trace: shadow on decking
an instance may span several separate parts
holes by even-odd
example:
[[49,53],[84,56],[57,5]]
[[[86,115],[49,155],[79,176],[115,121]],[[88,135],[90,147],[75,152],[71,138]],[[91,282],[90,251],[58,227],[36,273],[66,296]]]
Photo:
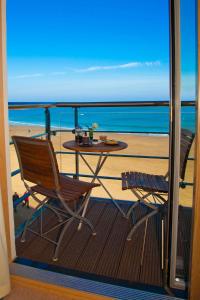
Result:
[[[140,226],[133,235],[132,241],[128,242],[126,238],[131,226],[131,222],[122,217],[119,211],[108,201],[104,199],[93,199],[90,204],[87,215],[95,227],[98,236],[93,237],[87,226],[83,226],[81,230],[77,232],[77,222],[73,222],[66,233],[61,246],[58,262],[53,262],[52,258],[54,250],[54,245],[43,239],[27,231],[26,243],[21,243],[19,236],[16,240],[16,245],[18,260],[31,265],[59,272],[94,279],[131,286],[137,284],[157,286],[162,288],[161,251],[161,219],[159,214],[150,219],[148,225],[146,242],[142,267],[140,264],[144,231],[144,225]],[[191,209],[181,208],[179,218],[178,253],[179,269],[178,271],[181,277],[187,277],[188,269],[189,249],[191,214]],[[45,230],[55,221],[54,215],[49,210],[45,210]],[[125,211],[129,208],[130,202],[124,201],[119,203]],[[135,212],[136,217],[143,213],[144,208],[138,208]],[[38,228],[39,222],[37,220],[31,225]],[[56,238],[57,232],[51,232],[51,238]]]

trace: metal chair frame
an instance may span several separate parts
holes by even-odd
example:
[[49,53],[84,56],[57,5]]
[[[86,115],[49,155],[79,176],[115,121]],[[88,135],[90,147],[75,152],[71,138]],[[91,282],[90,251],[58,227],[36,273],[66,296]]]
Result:
[[[60,247],[62,241],[65,233],[69,227],[72,222],[76,219],[80,222],[84,223],[89,227],[92,232],[93,237],[97,235],[92,224],[87,218],[80,215],[83,210],[85,205],[90,197],[91,189],[99,184],[91,184],[87,192],[81,193],[80,200],[75,202],[82,202],[80,206],[75,211],[71,209],[67,203],[66,199],[62,193],[62,188],[59,182],[59,176],[56,158],[53,150],[53,146],[51,142],[47,140],[38,140],[30,138],[15,136],[12,137],[14,143],[19,162],[21,173],[21,178],[23,182],[26,189],[38,205],[34,208],[32,212],[26,221],[24,229],[21,238],[21,242],[26,242],[26,234],[27,230],[54,244],[55,248],[53,259],[53,261],[57,261]],[[41,147],[43,145],[48,148],[48,153],[50,156],[50,160],[52,164],[53,175],[55,180],[55,199],[60,200],[63,209],[49,203],[51,197],[45,196],[45,193],[37,192],[37,186],[32,187],[28,183],[26,179],[26,174],[24,177],[24,166],[22,162],[22,156],[20,152],[19,145],[20,142],[29,144],[30,146],[38,143]],[[43,230],[43,209],[45,208],[50,210],[54,213],[58,220],[58,223],[46,231]],[[40,214],[40,227],[39,232],[34,230],[28,227],[32,224],[32,222],[34,215],[38,210]],[[63,228],[57,241],[53,240],[48,237],[48,234],[62,225]],[[44,199],[42,200],[38,198],[37,194],[43,195]],[[77,181],[84,184],[86,182]],[[31,183],[35,183],[35,179]],[[73,188],[72,190],[71,196],[73,193]],[[77,182],[76,178],[74,181]]]
[[[136,230],[141,224],[145,222],[145,229],[142,248],[141,262],[140,265],[142,266],[143,261],[145,244],[146,240],[146,235],[148,223],[149,219],[158,213],[162,212],[167,206],[168,199],[164,198],[168,196],[168,190],[164,192],[145,191],[145,189],[134,187],[135,188],[128,187],[134,195],[138,199],[137,202],[133,203],[126,214],[126,218],[130,218],[131,214],[136,207],[140,204],[144,204],[148,208],[152,210],[146,214],[134,224],[127,236],[127,241],[131,241],[133,235]],[[190,131],[182,128],[181,133],[181,148],[184,148],[181,159],[180,172],[180,177],[182,181],[184,180],[187,161],[194,137],[194,134]],[[162,256],[161,260],[162,264],[162,270],[164,265],[163,260],[163,245],[164,241],[162,235]],[[169,174],[169,170],[164,177],[165,181],[168,183],[167,179]],[[164,226],[164,213],[162,219],[162,226]],[[184,138],[189,138],[186,144]],[[151,195],[152,199],[148,199]],[[153,198],[154,203],[151,202]],[[163,205],[160,207],[158,206]],[[162,233],[163,235],[163,228]],[[180,186],[181,188],[181,183]]]

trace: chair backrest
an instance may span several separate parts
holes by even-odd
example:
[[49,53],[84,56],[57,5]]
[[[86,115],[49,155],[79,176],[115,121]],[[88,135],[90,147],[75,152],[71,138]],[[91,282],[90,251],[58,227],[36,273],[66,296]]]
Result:
[[189,154],[191,148],[195,135],[192,131],[185,129],[181,129],[181,133],[180,158],[180,177],[183,181],[185,177],[185,175],[186,167]]
[[42,140],[30,138],[29,137],[13,136],[12,139],[14,143],[19,162],[21,172],[21,176],[22,180],[28,181],[49,189],[58,190],[60,185],[59,182],[59,174],[57,162],[54,151],[53,146],[51,142],[47,140]]

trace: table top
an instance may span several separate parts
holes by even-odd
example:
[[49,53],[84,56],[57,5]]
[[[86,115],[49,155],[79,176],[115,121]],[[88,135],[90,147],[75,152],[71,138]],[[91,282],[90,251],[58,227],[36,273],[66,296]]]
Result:
[[128,147],[127,143],[119,141],[117,145],[107,145],[103,142],[97,144],[93,144],[89,146],[85,146],[79,145],[73,140],[65,142],[64,141],[63,146],[64,148],[76,151],[83,152],[110,152],[122,150],[127,148]]

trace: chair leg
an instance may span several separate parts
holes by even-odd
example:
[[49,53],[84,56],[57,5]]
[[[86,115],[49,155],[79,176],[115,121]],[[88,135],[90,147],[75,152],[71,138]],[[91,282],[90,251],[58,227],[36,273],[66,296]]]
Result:
[[128,210],[128,211],[126,215],[127,218],[129,218],[133,209],[137,206],[139,205],[139,200],[133,204]]
[[61,243],[65,233],[67,230],[69,226],[72,222],[74,219],[75,218],[71,218],[71,220],[69,220],[69,221],[64,227],[59,237],[55,250],[54,255],[52,259],[54,262],[58,261],[58,256]]
[[[47,197],[41,201],[41,200],[37,198],[36,193],[32,191],[31,187],[29,187],[27,183],[24,180],[24,184],[26,189],[30,194],[33,199],[39,204],[42,203],[55,214],[58,219],[58,223],[59,222],[61,223],[63,220],[62,216],[61,218],[61,213],[59,213],[59,209],[57,209],[51,205],[49,203],[48,205],[48,200],[51,198]],[[64,211],[63,212],[64,214]]]
[[148,222],[149,218],[147,218],[145,224],[145,229],[143,241],[142,252],[140,264],[140,268],[141,266],[142,268],[144,255],[146,240],[147,230]]
[[[87,209],[87,208],[89,204],[90,197],[92,190],[90,190],[85,196],[85,198],[81,207],[82,207],[83,211],[82,212],[82,217],[86,217],[85,216]],[[82,225],[82,221],[80,221],[78,226],[78,230],[81,230]]]
[[[25,237],[26,235],[26,233],[29,223],[31,220],[36,211],[43,208],[44,206],[51,210],[57,216],[59,223],[63,222],[63,220],[59,213],[50,205],[45,202],[47,202],[49,198],[46,198],[41,201],[42,200],[37,199],[37,197],[32,193],[30,193],[31,195],[37,203],[39,203],[38,205],[31,214],[28,218],[25,224],[25,226],[22,234],[21,241],[22,243],[26,241]],[[41,218],[40,231],[40,236],[42,236],[42,220]],[[42,210],[41,213],[42,215]]]
[[44,204],[45,203],[40,203],[34,210],[30,215],[27,220],[25,224],[25,226],[22,234],[21,241],[22,243],[26,241],[25,237],[28,225],[29,225],[29,223],[31,220],[33,216],[36,212],[37,210],[41,208]]
[[147,195],[140,196],[140,195],[135,189],[131,189],[132,193],[136,196],[138,200],[134,203],[133,204],[128,210],[127,215],[126,213],[126,218],[129,218],[131,214],[133,209],[140,204],[140,202],[152,209],[155,209],[156,208],[155,205],[150,204],[144,201],[146,200],[143,200],[152,194],[150,193],[145,194]]
[[[62,222],[63,220],[59,213],[52,205],[48,204],[48,202],[49,198],[47,197],[41,202],[45,203],[43,204],[54,213],[58,219],[59,222]],[[41,200],[39,200],[35,194],[34,194],[30,188],[29,187],[28,191],[33,198],[38,204],[39,202],[40,204]]]
[[162,217],[161,224],[161,267],[163,271],[164,268],[164,220]]
[[92,235],[95,236],[96,236],[96,233],[93,225],[92,224],[87,218],[79,216],[75,216],[76,219],[81,220],[79,221],[86,223],[84,224],[88,225],[92,232]]
[[79,221],[83,222],[88,225],[92,232],[92,235],[95,236],[96,236],[96,231],[95,233],[94,227],[90,221],[86,218],[79,215],[82,210],[84,209],[84,205],[86,204],[87,199],[86,197],[83,203],[79,209],[79,210],[75,212],[71,209],[69,208],[67,204],[63,201],[62,200],[62,196],[60,196],[60,198],[63,204],[63,205],[68,213],[72,216],[72,218],[78,219]]
[[131,241],[132,237],[132,236],[135,231],[141,224],[149,219],[149,218],[158,213],[158,209],[156,209],[152,211],[143,217],[135,224],[134,225],[129,233],[127,237],[127,241]]
[[65,233],[67,230],[69,226],[75,218],[79,219],[80,220],[88,225],[92,231],[92,235],[95,236],[96,236],[96,231],[95,233],[94,228],[93,226],[89,220],[85,218],[76,216],[77,217],[72,217],[70,221],[66,224],[61,233],[59,237],[59,239],[54,253],[53,260],[54,262],[58,261],[58,256],[61,243]]
[[56,216],[58,218],[58,222],[60,222],[60,224],[63,220],[63,219],[58,211],[55,209],[50,205],[46,203],[45,202],[44,206],[51,210]]

